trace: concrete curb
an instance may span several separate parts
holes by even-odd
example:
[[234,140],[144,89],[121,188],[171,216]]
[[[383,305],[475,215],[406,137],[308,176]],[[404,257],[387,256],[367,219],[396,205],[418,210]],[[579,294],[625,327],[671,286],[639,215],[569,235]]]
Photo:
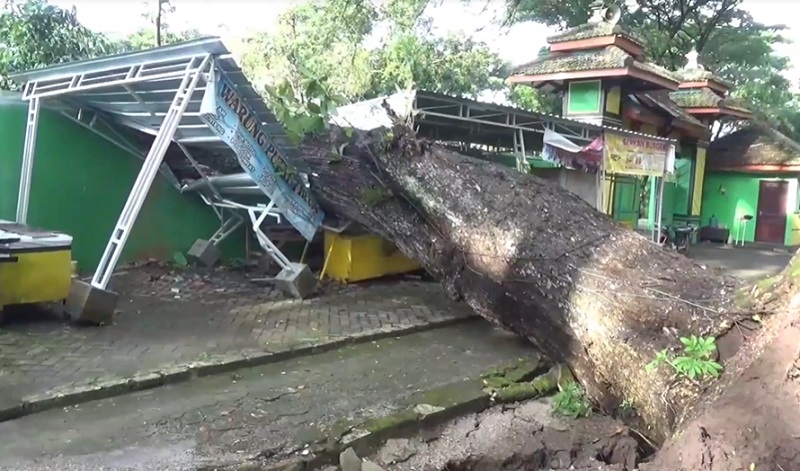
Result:
[[[196,467],[196,471],[310,471],[337,463],[340,453],[351,447],[359,457],[365,457],[378,450],[387,439],[413,436],[423,429],[438,425],[463,415],[481,412],[495,405],[514,403],[546,396],[557,391],[559,384],[572,379],[563,374],[563,368],[553,367],[548,370],[544,362],[522,362],[493,369],[476,379],[459,381],[418,393],[412,396],[401,410],[385,416],[354,424],[341,422],[327,429],[316,439],[297,444],[288,454],[277,455],[266,452],[236,463],[210,463]],[[507,380],[497,382],[501,377]]]
[[0,422],[7,421],[50,409],[76,405],[95,400],[110,398],[128,393],[186,381],[196,378],[279,362],[310,355],[328,352],[342,347],[437,329],[477,320],[481,318],[475,314],[470,316],[449,318],[424,324],[402,327],[395,329],[385,328],[339,339],[334,339],[315,344],[299,345],[275,352],[263,351],[250,351],[216,356],[200,361],[176,365],[153,371],[139,373],[131,377],[112,377],[66,388],[55,389],[41,394],[26,396],[16,405],[0,407]]

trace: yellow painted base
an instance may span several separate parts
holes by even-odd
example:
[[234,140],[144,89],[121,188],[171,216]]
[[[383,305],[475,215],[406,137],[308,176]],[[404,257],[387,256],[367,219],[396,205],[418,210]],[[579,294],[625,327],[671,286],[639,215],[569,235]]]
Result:
[[70,289],[72,270],[71,249],[65,248],[56,250],[48,249],[41,251],[25,251],[17,253],[11,250],[10,255],[17,257],[17,262],[0,264],[0,307],[7,305],[60,301],[67,298]]
[[420,269],[419,264],[407,257],[392,244],[375,235],[368,235],[348,236],[325,231],[325,253],[328,258],[325,274],[331,278],[339,281],[354,282],[378,278],[388,275],[406,273]]

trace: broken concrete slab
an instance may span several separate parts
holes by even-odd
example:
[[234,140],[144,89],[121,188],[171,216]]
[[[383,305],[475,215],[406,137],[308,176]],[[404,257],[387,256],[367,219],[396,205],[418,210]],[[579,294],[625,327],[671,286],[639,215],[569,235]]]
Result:
[[385,471],[384,469],[375,463],[374,463],[370,461],[364,461],[361,466],[361,471]]
[[311,271],[308,265],[299,263],[290,263],[288,267],[283,269],[274,279],[275,286],[285,292],[298,299],[305,299],[313,295],[316,290],[317,284],[317,280]]
[[352,448],[348,448],[339,454],[339,466],[342,471],[361,471],[362,465],[362,461],[360,458]]
[[385,464],[392,464],[405,462],[417,453],[417,449],[413,442],[408,439],[400,438],[402,439],[390,439],[386,441],[380,453],[380,460]]
[[444,410],[444,407],[427,404],[418,404],[414,406],[413,410],[416,414],[422,418],[424,418],[432,414],[440,412]]
[[219,260],[221,256],[220,250],[210,241],[202,239],[197,239],[187,253],[187,258],[191,261],[200,265],[208,267],[213,267]]
[[119,297],[117,293],[96,287],[84,281],[73,279],[71,285],[69,294],[65,304],[64,311],[73,321],[84,322],[99,325],[106,325],[111,324]]

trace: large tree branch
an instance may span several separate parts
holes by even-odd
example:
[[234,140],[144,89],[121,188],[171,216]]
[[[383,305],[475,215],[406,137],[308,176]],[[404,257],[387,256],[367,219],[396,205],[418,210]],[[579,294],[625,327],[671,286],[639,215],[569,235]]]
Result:
[[699,34],[695,40],[695,47],[698,53],[702,52],[711,36],[714,32],[723,22],[723,18],[739,4],[739,0],[723,0],[720,7],[709,20],[703,20],[698,9],[694,10],[693,14],[699,30]]

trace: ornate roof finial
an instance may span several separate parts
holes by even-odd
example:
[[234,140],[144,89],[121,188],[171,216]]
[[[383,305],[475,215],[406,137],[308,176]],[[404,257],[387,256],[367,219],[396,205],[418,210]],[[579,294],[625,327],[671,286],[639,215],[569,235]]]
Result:
[[613,26],[619,22],[621,14],[620,8],[612,3],[607,5],[605,0],[595,0],[590,5],[590,11],[593,13],[588,22],[588,23],[592,24],[607,23]]
[[699,54],[695,47],[691,51],[686,54],[686,58],[687,62],[685,69],[690,70],[704,70],[703,66],[699,64]]

